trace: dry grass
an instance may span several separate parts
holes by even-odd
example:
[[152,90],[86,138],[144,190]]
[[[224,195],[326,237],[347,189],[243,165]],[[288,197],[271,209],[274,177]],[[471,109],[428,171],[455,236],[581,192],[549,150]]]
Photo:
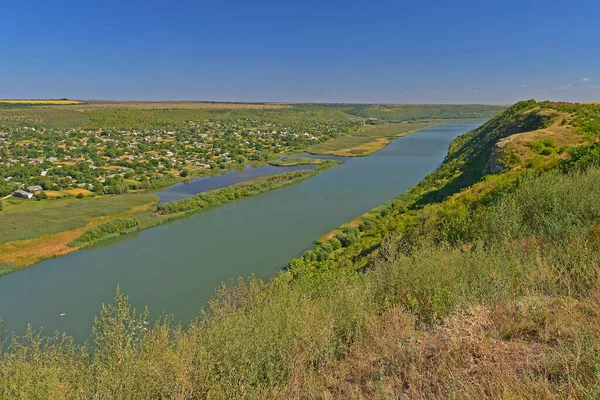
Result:
[[45,192],[49,199],[58,199],[63,198],[68,196],[68,194],[63,191],[53,191],[47,190],[49,191],[45,191]]
[[47,258],[64,255],[77,250],[78,249],[67,245],[72,242],[86,230],[99,224],[95,222],[89,222],[86,226],[76,229],[62,232],[55,234],[42,235],[33,239],[16,241],[0,244],[0,262],[13,263],[19,267],[24,267],[29,266]]
[[[556,116],[552,125],[546,128],[523,133],[515,134],[507,137],[498,142],[497,147],[518,155],[522,163],[526,162],[536,156],[536,153],[530,148],[530,144],[546,139],[551,139],[560,147],[564,147],[575,146],[582,143],[585,139],[581,134],[577,133],[575,129],[568,125],[561,125],[562,120],[569,120],[571,116],[565,113],[561,113]],[[558,156],[564,159],[567,155],[566,153]]]
[[349,157],[356,156],[364,156],[369,155],[378,151],[382,149],[391,142],[386,138],[379,138],[372,140],[364,138],[359,138],[365,141],[364,143],[357,145],[353,147],[340,150],[336,151],[331,151],[326,154],[337,156]]
[[94,193],[89,190],[81,188],[78,188],[74,189],[70,189],[65,191],[70,195],[75,196],[81,194],[86,197],[92,196],[93,194]]
[[[426,329],[415,328],[414,319],[396,307],[382,316],[369,316],[366,320],[364,337],[355,344],[347,356],[332,364],[320,375],[298,371],[298,385],[289,389],[301,398],[348,399],[531,399],[589,398],[577,383],[585,355],[571,352],[567,344],[582,342],[581,332],[586,331],[597,338],[598,330],[593,323],[598,317],[598,292],[587,301],[529,298],[510,304],[500,304],[490,307],[476,305],[446,318],[440,327]],[[564,376],[556,376],[555,368],[559,368]],[[288,393],[275,397],[284,398],[292,393]]]

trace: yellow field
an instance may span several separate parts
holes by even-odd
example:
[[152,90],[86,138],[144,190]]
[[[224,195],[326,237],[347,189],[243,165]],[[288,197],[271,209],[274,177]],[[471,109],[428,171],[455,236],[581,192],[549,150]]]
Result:
[[104,101],[94,100],[89,100],[77,107],[78,109],[85,108],[93,109],[104,108],[135,109],[206,109],[210,110],[237,109],[272,109],[289,108],[291,105],[280,103],[230,103],[212,102],[190,101],[116,101],[108,100]]
[[90,196],[94,193],[89,190],[81,188],[76,188],[78,189],[72,189],[66,190],[66,192],[74,196],[81,194],[85,196]]
[[81,104],[81,102],[73,100],[34,100],[18,99],[13,100],[0,100],[0,103],[13,104],[28,104],[49,105],[74,105]]

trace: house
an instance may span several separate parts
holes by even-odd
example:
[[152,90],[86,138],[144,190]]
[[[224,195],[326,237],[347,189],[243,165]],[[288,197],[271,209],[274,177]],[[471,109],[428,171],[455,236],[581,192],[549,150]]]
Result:
[[43,188],[42,187],[38,185],[33,185],[35,186],[28,186],[27,189],[28,191],[33,193],[38,192],[43,190]]
[[29,199],[33,197],[33,195],[32,193],[21,190],[18,190],[13,193],[13,196],[22,198]]

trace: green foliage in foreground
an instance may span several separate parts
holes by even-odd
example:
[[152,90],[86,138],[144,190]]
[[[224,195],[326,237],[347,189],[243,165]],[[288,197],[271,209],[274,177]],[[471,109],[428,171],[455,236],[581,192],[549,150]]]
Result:
[[[118,292],[113,306],[104,306],[93,331],[94,345],[79,346],[64,337],[45,339],[32,332],[22,338],[14,339],[0,361],[0,398],[224,398],[307,397],[320,387],[320,376],[365,343],[369,329],[392,310],[398,309],[413,318],[410,323],[423,330],[475,304],[493,305],[530,304],[534,299],[569,298],[571,302],[586,302],[598,287],[600,243],[592,234],[599,215],[597,199],[599,168],[582,173],[529,178],[513,188],[505,199],[481,208],[477,218],[461,221],[469,230],[482,232],[481,240],[450,243],[426,235],[407,250],[400,237],[388,237],[376,262],[364,272],[326,268],[314,272],[303,260],[297,260],[290,266],[290,273],[282,273],[268,284],[253,278],[221,289],[198,321],[185,328],[173,326],[167,318],[151,327],[145,314],[131,309],[123,295]],[[527,376],[558,396],[567,388],[581,398],[594,398],[585,395],[600,379],[593,371],[600,368],[600,358],[587,359],[567,372],[550,357],[545,362],[548,367],[527,371]],[[561,341],[544,351],[576,356],[577,346],[592,346],[600,337],[590,330],[570,333],[573,346]],[[531,313],[530,332],[543,329],[549,318],[543,300],[537,300],[536,311]],[[505,333],[506,343],[522,334],[517,330]],[[516,237],[528,238],[528,246],[514,246]],[[404,346],[411,346],[411,337],[399,337]],[[487,227],[497,227],[494,234],[485,234]],[[517,226],[523,226],[518,235],[514,233]]]
[[77,242],[87,243],[99,240],[109,236],[113,236],[116,234],[121,234],[131,230],[139,225],[139,220],[134,217],[123,217],[119,218],[116,218],[100,225],[97,227],[89,229],[82,234],[77,240]]

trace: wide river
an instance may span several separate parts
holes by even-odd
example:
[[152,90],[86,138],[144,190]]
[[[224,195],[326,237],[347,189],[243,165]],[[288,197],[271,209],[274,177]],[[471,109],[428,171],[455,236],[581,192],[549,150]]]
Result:
[[98,314],[102,303],[111,302],[118,284],[138,309],[148,306],[153,317],[163,312],[175,315],[177,320],[188,322],[193,319],[222,282],[228,282],[239,276],[254,275],[267,278],[286,266],[289,261],[313,246],[313,240],[398,195],[417,183],[441,163],[447,152],[448,145],[455,137],[479,126],[483,121],[438,125],[395,140],[384,149],[370,156],[348,159],[344,164],[325,171],[299,184],[241,200],[135,234],[125,236],[65,256],[44,261],[37,265],[0,277],[0,317],[3,321],[1,338],[8,332],[22,333],[28,323],[48,334],[57,330],[73,336],[79,341],[88,340],[94,316]]

